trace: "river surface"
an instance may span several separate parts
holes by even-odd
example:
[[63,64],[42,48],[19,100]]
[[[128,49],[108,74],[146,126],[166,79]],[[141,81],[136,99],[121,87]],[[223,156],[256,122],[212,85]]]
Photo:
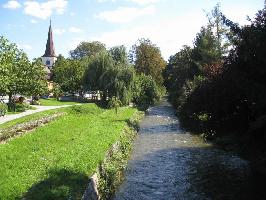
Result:
[[185,132],[180,129],[178,120],[175,116],[174,110],[170,104],[164,99],[160,104],[149,109],[147,114],[141,122],[139,134],[135,141],[132,154],[125,175],[125,179],[115,195],[115,200],[180,200],[184,199],[193,200],[209,199],[220,200],[250,200],[264,199],[255,192],[256,186],[251,174],[248,162],[236,156],[205,143],[198,137]]

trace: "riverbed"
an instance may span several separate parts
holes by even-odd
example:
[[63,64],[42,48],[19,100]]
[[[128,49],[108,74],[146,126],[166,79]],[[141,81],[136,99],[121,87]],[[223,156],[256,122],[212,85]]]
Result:
[[219,149],[211,145],[206,143],[198,136],[186,132],[181,129],[173,107],[164,99],[160,104],[149,109],[140,126],[139,136],[136,138],[125,175],[125,179],[115,195],[115,200],[156,200],[160,199],[165,200],[179,199],[198,200],[204,199],[227,200],[236,200],[263,199],[256,190],[256,184],[252,175],[248,162],[233,154]]

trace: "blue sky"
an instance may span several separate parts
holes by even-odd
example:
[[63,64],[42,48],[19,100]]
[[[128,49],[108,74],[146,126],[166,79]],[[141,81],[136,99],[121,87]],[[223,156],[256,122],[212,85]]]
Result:
[[69,55],[69,51],[74,49],[81,41],[89,41],[98,40],[104,43],[109,47],[120,45],[124,45],[129,49],[140,38],[148,38],[160,48],[165,59],[174,54],[184,45],[192,45],[194,39],[201,26],[206,25],[206,19],[204,11],[209,11],[219,2],[220,2],[223,13],[232,20],[241,24],[247,24],[246,15],[253,17],[257,10],[262,9],[264,5],[264,0],[225,0],[221,1],[213,0],[14,0],[10,1],[6,0],[0,0],[0,35],[4,35],[12,42],[14,42],[27,53],[30,59],[41,56],[44,54],[50,17],[52,20],[52,24],[56,54]]

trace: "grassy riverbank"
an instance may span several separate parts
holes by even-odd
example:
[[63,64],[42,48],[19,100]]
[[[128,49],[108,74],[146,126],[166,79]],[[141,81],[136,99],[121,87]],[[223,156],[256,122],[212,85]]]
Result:
[[86,105],[69,107],[63,109],[67,114],[43,127],[38,128],[30,133],[15,139],[5,144],[0,144],[0,192],[0,199],[13,199],[25,197],[28,199],[80,199],[85,189],[89,176],[93,173],[97,166],[104,158],[105,154],[112,144],[120,138],[122,130],[127,126],[128,120],[138,111],[133,108],[120,108],[117,116],[113,110],[108,110],[102,109],[93,104],[84,104]]

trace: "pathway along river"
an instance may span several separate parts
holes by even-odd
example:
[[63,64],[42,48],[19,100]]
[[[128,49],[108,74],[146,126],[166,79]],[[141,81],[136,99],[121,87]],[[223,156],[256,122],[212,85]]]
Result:
[[244,160],[227,152],[223,151],[203,142],[199,137],[183,132],[179,127],[179,123],[174,113],[174,110],[170,104],[163,100],[159,105],[151,108],[141,123],[139,134],[135,142],[132,154],[128,164],[128,168],[125,175],[125,179],[116,194],[114,200],[171,200],[178,199],[199,200],[203,199],[226,200],[242,200],[240,199],[255,200],[262,199],[259,194],[255,191],[256,187],[253,179],[251,175],[248,163]]

